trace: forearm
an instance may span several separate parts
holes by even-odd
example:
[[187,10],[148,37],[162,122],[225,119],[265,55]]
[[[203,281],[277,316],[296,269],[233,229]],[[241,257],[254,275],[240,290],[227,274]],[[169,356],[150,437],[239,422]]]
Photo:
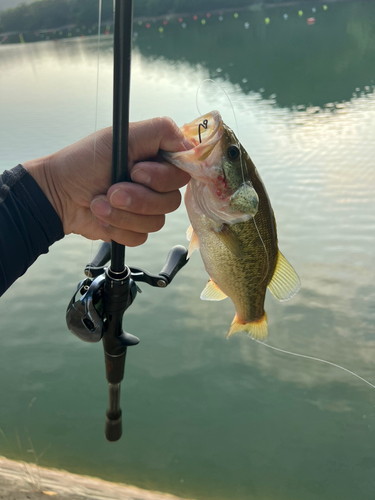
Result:
[[28,268],[42,254],[48,252],[49,246],[64,236],[61,220],[39,185],[23,167],[19,165],[10,171],[6,171],[0,175],[0,295],[2,295],[16,279],[25,273]]

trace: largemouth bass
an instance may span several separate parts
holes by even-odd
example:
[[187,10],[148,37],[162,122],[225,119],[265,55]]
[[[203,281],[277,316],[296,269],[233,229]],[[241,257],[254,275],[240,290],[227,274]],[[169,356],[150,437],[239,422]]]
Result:
[[191,150],[175,153],[162,152],[163,157],[177,167],[189,173],[192,177],[186,189],[185,202],[191,226],[186,233],[190,241],[189,256],[198,247],[210,279],[201,295],[202,300],[222,300],[229,296],[235,305],[236,312],[227,337],[242,330],[255,339],[265,339],[267,335],[267,318],[264,308],[264,304],[267,287],[278,300],[285,301],[293,297],[300,289],[300,281],[295,271],[278,249],[276,223],[272,207],[264,185],[254,164],[230,128],[224,124],[219,112],[213,111],[180,128],[194,146]]

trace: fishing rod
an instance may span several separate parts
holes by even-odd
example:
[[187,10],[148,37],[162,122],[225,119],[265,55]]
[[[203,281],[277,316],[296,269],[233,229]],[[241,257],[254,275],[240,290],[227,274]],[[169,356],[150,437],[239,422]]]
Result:
[[[106,414],[105,435],[108,441],[118,441],[122,434],[122,413],[120,405],[120,389],[124,374],[127,348],[139,344],[139,338],[124,331],[122,327],[124,313],[134,301],[139,290],[136,282],[143,282],[159,288],[164,288],[170,284],[176,274],[187,262],[187,251],[185,247],[178,245],[172,248],[167,257],[166,264],[157,276],[139,268],[125,266],[125,246],[112,241],[111,243],[102,242],[94,258],[85,268],[86,279],[79,282],[67,309],[66,316],[67,325],[70,331],[83,341],[90,342],[98,342],[102,340],[104,351],[106,377],[109,389],[109,404]],[[131,56],[133,13],[133,0],[115,0],[114,39],[113,126],[113,136],[112,183],[131,182],[128,161],[129,112],[131,69]],[[110,259],[110,265],[106,266]]]

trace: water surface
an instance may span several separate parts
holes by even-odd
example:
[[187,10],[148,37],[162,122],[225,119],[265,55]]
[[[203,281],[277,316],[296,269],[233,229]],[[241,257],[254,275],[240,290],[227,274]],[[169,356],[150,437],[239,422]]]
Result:
[[[35,461],[34,450],[40,464],[200,499],[230,500],[369,500],[375,488],[375,392],[368,385],[329,365],[274,352],[242,335],[225,340],[235,310],[230,302],[210,303],[198,299],[207,277],[197,252],[168,289],[155,290],[145,286],[125,318],[125,329],[141,337],[140,345],[129,350],[123,393],[124,434],[120,443],[108,444],[103,435],[107,393],[101,345],[85,345],[66,330],[65,309],[97,244],[72,235],[50,249],[1,299],[0,354],[0,453],[10,458]],[[296,7],[241,14],[238,19],[212,17],[203,25],[186,19],[186,27],[170,22],[161,34],[157,25],[135,27],[131,113],[132,121],[168,114],[180,125],[197,117],[196,90],[205,78],[215,78],[230,96],[236,115],[239,137],[256,164],[268,190],[277,218],[280,248],[301,276],[302,289],[292,301],[280,305],[271,295],[266,298],[270,345],[338,363],[375,383],[374,194],[375,56],[374,5],[369,3],[334,5],[298,16]],[[96,37],[0,47],[0,171],[33,157],[48,154],[94,131],[96,110],[97,42]],[[186,243],[187,216],[183,207],[168,217],[166,226],[141,248],[127,250],[127,263],[159,272],[170,247]],[[112,102],[112,38],[107,36],[100,44],[98,128],[111,124]],[[197,98],[201,113],[217,108],[231,127],[237,127],[225,94],[217,87],[203,84]],[[305,22],[312,14],[317,22],[311,27]]]

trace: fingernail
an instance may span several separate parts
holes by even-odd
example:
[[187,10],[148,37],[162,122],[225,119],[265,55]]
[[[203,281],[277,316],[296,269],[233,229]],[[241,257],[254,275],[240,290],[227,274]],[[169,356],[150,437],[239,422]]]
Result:
[[116,189],[112,194],[110,198],[111,203],[116,206],[122,207],[126,207],[130,205],[131,201],[130,195],[124,190],[122,189]]
[[97,199],[92,201],[91,205],[91,209],[95,215],[104,217],[109,216],[112,210],[112,208],[108,202],[103,199]]
[[135,182],[148,186],[151,182],[151,178],[148,173],[143,170],[144,169],[139,168],[139,169],[134,170],[131,175],[132,180]]

